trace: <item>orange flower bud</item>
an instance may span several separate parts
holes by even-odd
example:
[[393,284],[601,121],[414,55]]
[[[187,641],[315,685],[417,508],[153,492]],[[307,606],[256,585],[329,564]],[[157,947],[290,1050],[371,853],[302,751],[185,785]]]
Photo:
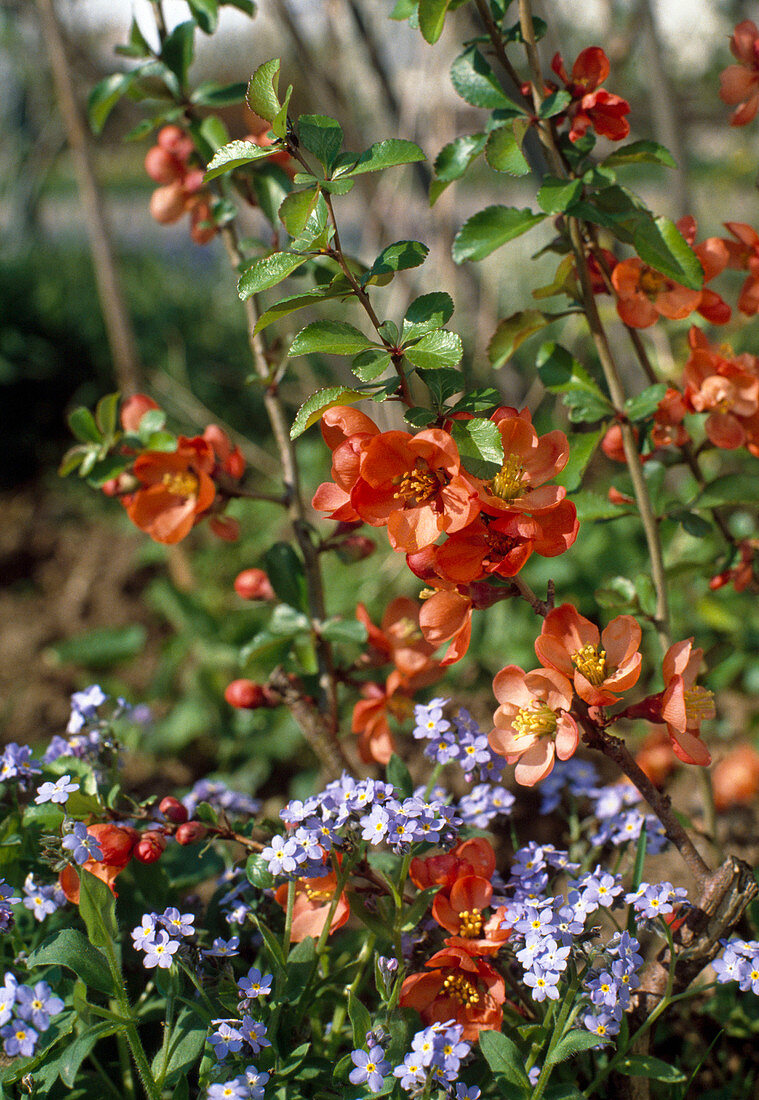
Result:
[[143,394],[133,394],[122,403],[120,415],[122,427],[126,432],[137,432],[142,416],[148,411],[160,408],[153,399]]
[[134,851],[134,855],[136,859],[143,863],[149,864],[158,860],[162,854],[166,846],[166,838],[164,834],[153,831],[148,831],[143,833],[136,846]]
[[273,600],[276,596],[267,575],[261,568],[249,568],[241,572],[235,580],[234,585],[235,590],[240,597],[247,600]]
[[205,839],[208,833],[207,827],[201,821],[193,820],[180,825],[176,831],[175,838],[179,844],[185,846],[200,842]]
[[186,807],[173,796],[168,796],[159,803],[159,812],[166,818],[173,823],[178,825],[187,821],[189,815]]

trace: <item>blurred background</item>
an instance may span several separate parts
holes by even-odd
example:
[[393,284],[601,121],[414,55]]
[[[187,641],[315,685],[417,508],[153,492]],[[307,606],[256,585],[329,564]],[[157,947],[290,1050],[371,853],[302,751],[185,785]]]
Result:
[[[65,414],[116,389],[147,391],[168,410],[173,428],[191,435],[213,420],[229,430],[265,486],[275,485],[278,467],[257,389],[246,382],[250,369],[242,312],[221,243],[194,245],[184,222],[159,227],[147,212],[153,185],[142,165],[150,140],[123,140],[142,119],[140,104],[124,97],[86,149],[107,229],[106,263],[116,278],[105,305],[120,316],[122,344],[117,363],[106,335],[91,246],[92,197],[82,201],[51,67],[51,43],[42,16],[51,0],[0,0],[0,502],[0,705],[5,739],[26,742],[58,733],[67,718],[69,693],[97,679],[108,690],[151,704],[155,720],[139,736],[140,755],[130,759],[133,783],[186,784],[215,767],[248,789],[286,788],[298,735],[285,712],[233,712],[223,701],[223,688],[238,673],[238,647],[260,628],[264,614],[235,597],[231,584],[238,570],[256,564],[282,524],[280,514],[263,505],[239,510],[244,535],[235,546],[221,545],[201,527],[174,549],[149,542],[131,526],[118,505],[55,471],[70,441]],[[697,216],[700,238],[720,232],[722,219],[757,222],[755,130],[730,130],[728,109],[718,98],[718,74],[729,62],[728,38],[736,21],[758,15],[753,5],[736,1],[553,0],[544,63],[561,47],[568,68],[582,47],[601,43],[612,61],[608,88],[631,101],[632,139],[653,138],[672,149],[678,170],[637,167],[630,179],[658,214]],[[349,149],[395,135],[418,141],[430,160],[454,137],[479,129],[482,113],[456,97],[447,74],[463,40],[478,33],[471,4],[456,11],[434,49],[407,22],[390,22],[391,0],[259,0],[255,19],[225,6],[216,35],[198,35],[191,80],[244,81],[263,60],[281,56],[284,82],[296,86],[290,112],[326,113],[341,119]],[[530,304],[530,290],[551,280],[557,257],[526,262],[548,237],[537,232],[513,242],[479,265],[454,266],[449,256],[452,237],[468,215],[492,202],[528,205],[534,183],[500,176],[484,165],[429,207],[429,165],[408,166],[362,182],[338,207],[344,246],[366,262],[391,241],[418,237],[432,250],[425,265],[396,279],[380,300],[384,316],[399,319],[412,296],[446,288],[458,304],[452,322],[464,339],[467,377],[490,382],[485,350],[498,319]],[[709,569],[716,543],[681,529],[665,532],[675,584],[675,635],[695,634],[707,651],[710,684],[728,700],[716,725],[716,739],[753,735],[757,716],[743,698],[759,690],[759,632],[732,591],[709,592]],[[601,602],[605,615],[618,614],[624,578],[646,572],[645,551],[635,522],[590,525],[571,552],[554,561],[530,561],[526,576],[538,591],[552,576],[563,599],[576,599],[587,614]],[[133,63],[114,53],[136,18],[147,40],[156,41],[149,0],[54,0],[53,7],[81,118],[89,91],[100,79]],[[504,662],[529,663],[535,628],[521,608],[502,603],[478,621],[470,659],[455,667],[441,686],[485,716],[490,709],[489,680]],[[403,561],[379,539],[376,556],[341,570],[332,608],[350,615],[357,599],[364,600],[378,621],[388,592],[417,591]],[[527,342],[494,382],[507,404],[529,404],[542,431],[565,422],[534,378],[535,340]],[[645,331],[645,341],[665,380],[682,365],[688,322]],[[332,375],[330,365],[298,359],[286,376],[283,391],[293,407]],[[307,493],[328,474],[327,451],[314,428],[299,448]],[[232,138],[250,133],[252,117],[240,106],[221,111]],[[736,350],[758,350],[739,318],[726,334]],[[614,468],[601,454],[590,470],[605,495]],[[168,26],[188,18],[183,0],[165,0]],[[729,519],[737,535],[752,534],[754,520],[737,509]],[[588,350],[582,330],[569,328],[561,336],[580,354]],[[265,237],[265,222],[250,210],[242,233]],[[277,331],[282,341],[304,324],[303,314]],[[599,594],[598,560],[605,570]]]

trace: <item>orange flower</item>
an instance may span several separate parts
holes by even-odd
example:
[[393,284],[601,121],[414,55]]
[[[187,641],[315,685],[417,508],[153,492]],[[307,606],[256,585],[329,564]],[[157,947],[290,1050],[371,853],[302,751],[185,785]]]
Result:
[[489,907],[494,889],[489,879],[475,875],[468,875],[456,879],[449,893],[442,890],[433,898],[432,915],[440,926],[454,934],[445,941],[448,947],[461,947],[471,955],[494,955],[511,934],[511,930],[502,928],[506,907],[500,907],[486,919],[482,912]]
[[700,739],[700,726],[702,721],[716,716],[712,692],[695,683],[703,656],[702,648],[693,648],[693,637],[684,641],[676,643],[669,648],[663,659],[663,673],[665,685],[661,703],[661,716],[666,725],[673,749],[679,759],[686,763],[707,765],[712,761],[709,751]]
[[215,463],[214,452],[210,444],[201,437],[189,439],[180,435],[176,451],[171,453],[144,451],[134,462],[133,473],[144,486],[125,500],[126,510],[132,522],[156,541],[168,544],[177,543],[187,535],[198,518],[212,506],[216,492],[211,476]]
[[485,837],[475,837],[459,843],[449,852],[426,857],[415,857],[411,860],[409,872],[411,879],[421,891],[437,884],[448,893],[458,878],[474,875],[490,880],[496,868],[495,850]]
[[724,225],[737,240],[732,241],[727,239],[723,241],[729,252],[729,267],[740,270],[748,270],[749,274],[742,288],[738,301],[738,309],[747,316],[751,316],[759,312],[759,233],[746,223],[728,222]]
[[481,958],[472,956],[461,947],[449,946],[433,955],[425,965],[431,972],[409,975],[402,984],[399,1005],[417,1009],[426,1025],[452,1020],[463,1027],[462,1038],[470,1042],[476,1041],[481,1030],[500,1030],[503,1017],[501,1006],[505,999],[505,984],[498,972]]
[[429,667],[423,669],[414,676],[404,677],[396,669],[388,676],[385,687],[372,682],[363,685],[360,692],[365,698],[355,704],[352,719],[352,732],[357,733],[360,757],[366,764],[373,761],[384,765],[388,763],[395,749],[395,744],[388,720],[389,715],[399,721],[407,720],[411,715],[413,708],[413,696],[415,692],[440,678],[440,667],[437,662],[429,662]]
[[569,448],[566,435],[557,429],[539,438],[532,425],[529,410],[524,409],[520,412],[511,407],[501,407],[489,418],[497,424],[503,445],[504,463],[498,474],[488,482],[480,482],[479,494],[482,510],[491,515],[497,516],[505,511],[541,514],[556,506],[565,496],[565,488],[558,486],[549,486],[545,483],[564,469],[569,457]]
[[682,447],[689,441],[690,437],[682,422],[688,410],[683,397],[679,390],[669,387],[657,407],[654,417],[651,438],[654,447],[659,448],[672,445]]
[[651,781],[657,786],[662,786],[677,765],[677,760],[673,752],[670,740],[665,730],[654,728],[646,738],[641,747],[635,755],[635,761]]
[[360,454],[370,438],[380,431],[371,419],[357,409],[347,406],[336,406],[323,413],[320,425],[323,437],[333,454],[332,473],[333,481],[322,483],[317,489],[311,505],[317,510],[328,513],[330,518],[342,522],[362,522],[351,502],[350,495],[359,475]]
[[411,553],[433,544],[442,532],[460,530],[474,518],[479,509],[474,485],[462,468],[456,444],[447,432],[433,428],[412,435],[403,431],[392,431],[373,436],[362,451],[360,458],[360,476],[351,493],[353,507],[362,519],[374,526],[387,526],[389,539],[394,549]]
[[564,760],[570,758],[577,748],[579,737],[576,723],[569,712],[573,695],[572,683],[567,677],[552,669],[541,669],[526,673],[519,666],[511,665],[501,670],[493,681],[494,692],[500,704],[494,715],[494,727],[489,736],[489,742],[494,751],[504,756],[509,764],[516,763],[515,778],[519,784],[531,786],[546,777],[553,770],[555,755]]
[[378,666],[392,661],[402,676],[412,676],[428,669],[432,665],[431,656],[435,647],[425,640],[419,626],[420,606],[408,597],[397,597],[385,608],[380,629],[372,622],[363,603],[357,603],[356,617],[367,629],[370,650],[366,662]]
[[712,348],[700,330],[692,328],[689,334],[691,354],[684,368],[685,391],[683,397],[685,404],[693,411],[710,413],[704,425],[708,437],[714,445],[725,449],[734,449],[750,442],[759,442],[754,420],[759,409],[759,365],[755,356],[747,354],[731,358]]
[[[295,895],[290,942],[300,942],[310,936],[318,939],[324,929],[335,893],[337,882],[335,873],[331,872],[322,877],[295,880]],[[343,892],[337,903],[330,925],[330,935],[344,925],[350,916],[350,905]],[[284,883],[276,889],[274,896],[276,901],[285,910],[287,906],[288,883]]]
[[541,634],[536,640],[535,651],[542,666],[560,671],[564,676],[573,678],[575,691],[588,704],[594,706],[612,705],[618,701],[617,696],[634,685],[639,678],[642,658],[639,652],[641,629],[635,619],[627,615],[617,616],[601,633],[593,623],[579,614],[571,604],[564,604],[550,612],[543,623]]
[[730,42],[730,49],[738,61],[739,65],[730,65],[720,73],[720,96],[727,105],[738,105],[731,118],[730,126],[743,126],[753,120],[759,107],[759,31],[753,21],[746,20],[735,26]]
[[573,65],[571,76],[567,75],[561,55],[556,53],[551,63],[551,67],[564,83],[574,100],[566,111],[572,123],[569,135],[571,141],[576,141],[591,127],[600,135],[615,141],[624,139],[629,133],[629,124],[623,116],[629,113],[631,107],[623,98],[599,88],[609,76],[610,68],[608,59],[601,47],[588,47],[579,54]]
[[[101,849],[103,858],[100,862],[89,858],[81,867],[107,884],[114,896],[118,896],[113,884],[116,878],[125,868],[131,859],[135,845],[139,838],[138,830],[125,826],[118,826],[112,823],[102,823],[88,826],[87,832],[96,839]],[[59,874],[59,886],[69,902],[79,905],[80,895],[80,879],[76,868],[68,863]]]

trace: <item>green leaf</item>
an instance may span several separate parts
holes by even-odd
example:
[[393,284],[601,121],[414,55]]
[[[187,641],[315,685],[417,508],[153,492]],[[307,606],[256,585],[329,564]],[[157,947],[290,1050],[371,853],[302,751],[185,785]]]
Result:
[[342,146],[343,138],[342,127],[335,119],[321,115],[301,115],[298,120],[297,126],[299,139],[302,146],[314,155],[329,173]]
[[194,56],[194,34],[196,25],[193,19],[188,21],[178,24],[164,40],[160,58],[175,75],[181,87],[185,87],[189,68]]
[[81,665],[88,669],[105,669],[129,660],[143,652],[147,637],[145,629],[141,624],[132,624],[122,627],[107,627],[97,628],[54,644],[45,650],[45,654],[59,664],[71,663]]
[[570,434],[568,438],[570,449],[569,459],[563,471],[554,478],[555,483],[563,486],[568,492],[572,492],[579,488],[583,475],[593,456],[604,434],[604,428],[591,432]]
[[563,179],[546,176],[537,194],[537,203],[547,214],[554,214],[564,212],[579,195],[582,189],[582,182],[576,179],[572,180]]
[[620,147],[602,161],[603,166],[610,167],[616,167],[621,165],[643,163],[652,163],[674,168],[676,167],[676,162],[669,151],[663,146],[653,141],[645,140],[639,140]]
[[695,508],[711,508],[729,504],[755,504],[759,498],[759,475],[753,474],[729,474],[718,478],[706,486],[691,505]]
[[469,420],[458,420],[453,423],[452,434],[458,448],[465,469],[475,476],[486,480],[498,473],[505,461],[501,436],[495,423],[481,418],[474,418]]
[[451,0],[419,0],[418,9],[418,15],[419,27],[425,40],[430,44],[437,42],[442,32],[446,14]]
[[632,1054],[625,1056],[622,1060],[615,1063],[615,1070],[625,1075],[633,1077],[640,1077],[668,1082],[672,1084],[686,1081],[686,1075],[675,1066],[653,1056]]
[[578,361],[563,347],[552,342],[548,342],[539,349],[536,363],[541,380],[550,392],[564,394],[564,404],[568,406],[570,419],[574,422],[598,420],[613,411],[608,399]]
[[[525,121],[520,119],[511,126],[507,125],[492,131],[488,137],[485,152],[485,156],[488,163],[494,170],[518,177],[526,175],[531,171],[530,167],[523,153],[521,143],[525,134],[524,126],[516,124]],[[521,134],[517,135],[521,129]]]
[[666,276],[691,290],[700,290],[703,284],[704,272],[698,258],[678,230],[672,221],[662,216],[651,219],[643,218],[633,230],[633,245],[641,260]]
[[539,112],[539,116],[544,119],[550,118],[560,113],[568,106],[571,101],[571,94],[567,91],[563,89],[555,92],[548,96],[541,105]]
[[532,335],[548,325],[556,318],[552,315],[531,308],[514,314],[500,322],[488,345],[488,357],[492,367],[497,370],[506,364],[520,345]]
[[291,181],[281,166],[268,162],[254,172],[252,182],[253,189],[259,206],[264,215],[274,227],[278,224],[278,211],[285,197],[291,190]]
[[278,938],[270,930],[265,923],[259,920],[257,916],[253,915],[254,920],[262,937],[269,956],[270,962],[278,980],[284,979],[287,972],[287,963]]
[[444,292],[434,292],[417,297],[409,306],[404,317],[402,338],[404,342],[414,339],[445,325],[454,312],[454,304],[450,295]]
[[437,419],[437,415],[433,410],[422,407],[412,407],[404,412],[404,420],[412,426],[418,429],[424,429]]
[[162,430],[165,423],[166,415],[162,409],[149,409],[143,415],[140,420],[138,427],[138,436],[143,445],[147,445],[147,441],[156,433]]
[[267,860],[263,858],[260,852],[253,852],[248,857],[246,863],[246,877],[251,884],[259,889],[269,889],[274,886],[276,879],[269,870]]
[[332,642],[343,643],[364,644],[367,639],[367,630],[363,623],[356,620],[334,617],[323,622],[319,631],[321,636]]
[[[166,1068],[166,1080],[170,1085],[179,1074],[190,1069],[197,1061],[204,1047],[208,1030],[206,1024],[197,1013],[185,1006],[181,1011],[171,1032],[169,1049],[169,1059]],[[164,1055],[163,1051],[159,1050],[154,1059],[151,1068],[154,1075],[162,1073]]]
[[281,59],[273,59],[264,63],[256,69],[249,82],[246,97],[248,105],[257,115],[269,123],[273,121],[280,109],[280,104],[278,96],[278,87]]
[[460,362],[463,355],[463,347],[461,339],[457,333],[441,329],[429,333],[421,338],[417,343],[403,350],[405,357],[411,364],[420,369],[431,370],[454,367]]
[[388,139],[373,144],[365,152],[360,155],[350,169],[340,173],[341,177],[350,177],[387,168],[424,160],[425,156],[420,147],[413,142],[403,139]]
[[206,81],[196,87],[189,100],[194,104],[201,106],[218,107],[233,106],[244,102],[247,86],[246,82],[235,82],[222,85],[215,81]]
[[291,238],[298,238],[305,228],[320,196],[319,188],[316,186],[303,191],[292,192],[285,197],[278,211],[278,216]]
[[354,357],[351,367],[352,372],[363,382],[370,382],[380,377],[390,365],[391,361],[390,353],[378,348],[371,348]]
[[554,1065],[571,1057],[575,1054],[605,1045],[609,1041],[585,1030],[576,1029],[569,1032],[562,1037],[546,1060],[546,1065]]
[[283,299],[267,310],[260,316],[255,329],[256,334],[262,331],[271,324],[292,313],[302,308],[306,308],[316,302],[344,296],[346,290],[341,287],[333,288],[330,285],[314,289],[303,294],[295,295]]
[[108,437],[113,436],[117,429],[118,425],[118,408],[120,397],[118,391],[105,396],[98,401],[95,412],[95,420],[98,427],[104,436]]
[[405,763],[397,754],[393,753],[386,767],[386,778],[387,782],[391,783],[396,790],[397,794],[401,799],[411,797],[414,787],[413,781],[409,771]]
[[617,505],[611,503],[608,498],[592,491],[585,490],[572,495],[571,499],[576,507],[578,520],[582,523],[600,520],[615,519],[631,513],[631,506]]
[[[291,950],[287,959],[287,981],[282,996],[284,1003],[296,1004],[306,990],[317,963],[314,937],[308,936]],[[289,1057],[296,1058],[300,1048],[296,1048]]]
[[389,18],[398,21],[405,21],[418,10],[418,0],[396,0],[393,10],[389,14]]
[[386,247],[375,260],[368,272],[361,278],[361,285],[365,286],[379,277],[399,271],[413,268],[423,264],[429,252],[429,248],[420,242],[413,240],[405,240],[396,242]]
[[103,437],[90,410],[84,407],[78,407],[69,414],[68,423],[73,435],[83,443],[89,442],[100,443]]
[[366,1035],[372,1028],[372,1019],[368,1010],[361,1001],[359,1001],[354,992],[350,989],[348,1004],[348,1012],[353,1031],[353,1043],[356,1048],[363,1048],[366,1042]]
[[438,180],[449,183],[462,177],[472,161],[482,153],[488,140],[488,136],[482,132],[457,138],[441,149],[434,163],[434,171]]
[[293,85],[289,85],[282,105],[272,121],[271,128],[276,137],[285,140],[288,132],[289,119],[288,112],[289,104],[293,89]]
[[119,934],[115,913],[115,898],[109,886],[82,866],[79,870],[80,886],[80,914],[85,923],[90,943],[96,948],[113,947],[118,943]]
[[241,669],[247,674],[253,669],[264,666],[269,670],[277,664],[283,661],[292,648],[292,638],[274,634],[267,630],[262,630],[255,635],[253,639],[241,648],[239,656]]
[[656,383],[644,389],[641,393],[626,401],[625,407],[628,417],[631,421],[639,421],[651,416],[656,410],[668,387],[666,383]]
[[217,0],[188,0],[191,13],[202,31],[207,34],[212,34],[216,29],[218,21],[218,5]]
[[136,58],[146,58],[151,56],[151,50],[149,44],[145,38],[135,18],[133,17],[130,29],[129,41],[127,45],[123,45],[115,47],[115,52],[120,55]]
[[372,342],[360,331],[348,323],[335,321],[318,321],[310,324],[298,333],[289,350],[290,357],[308,354],[354,355],[373,346]]
[[307,257],[301,254],[285,252],[279,252],[252,262],[248,268],[242,273],[238,283],[238,292],[240,299],[244,301],[253,295],[276,285],[281,282],[306,262]]
[[91,128],[95,134],[100,134],[112,109],[119,100],[130,88],[136,76],[136,72],[112,74],[96,84],[89,94],[87,105],[88,116]]
[[526,112],[505,95],[488,61],[476,46],[470,46],[453,63],[450,73],[451,80],[456,91],[462,99],[473,106],[491,109],[496,108],[500,109],[509,108],[515,110],[520,116]]
[[106,958],[82,933],[74,929],[64,929],[49,937],[35,950],[31,952],[26,961],[26,966],[30,969],[37,966],[65,966],[85,982],[87,986],[100,992],[112,995],[114,991],[113,980]]
[[57,1060],[57,1071],[63,1084],[69,1089],[73,1087],[81,1064],[101,1039],[115,1032],[113,1025],[105,1021],[95,1025],[89,1025],[87,1031],[77,1037],[67,1044]]
[[326,410],[339,405],[355,403],[360,400],[366,399],[367,394],[338,386],[322,389],[311,395],[300,407],[290,432],[291,439],[297,438],[312,425],[318,421]]
[[499,205],[493,205],[477,213],[468,219],[457,233],[453,244],[452,253],[454,261],[459,264],[467,260],[482,260],[504,244],[524,233],[545,219],[545,213],[534,214],[530,209],[521,209]]
[[303,612],[287,604],[279,604],[272,613],[268,626],[268,630],[272,635],[291,638],[303,634],[307,634],[310,630],[310,622],[308,616]]
[[278,146],[262,147],[246,140],[236,140],[224,145],[216,151],[207,168],[204,178],[206,182],[247,164],[267,159],[280,150]]
[[510,1082],[527,1089],[531,1088],[529,1080],[525,1071],[522,1057],[515,1043],[501,1032],[490,1030],[480,1032],[480,1049],[494,1075],[505,1077]]
[[702,517],[693,512],[686,509],[680,509],[669,513],[669,518],[681,524],[686,532],[695,538],[703,538],[710,534],[712,530],[712,525]]
[[265,551],[264,562],[267,574],[277,596],[283,603],[298,608],[304,612],[308,612],[308,602],[307,585],[303,561],[291,544],[279,540]]

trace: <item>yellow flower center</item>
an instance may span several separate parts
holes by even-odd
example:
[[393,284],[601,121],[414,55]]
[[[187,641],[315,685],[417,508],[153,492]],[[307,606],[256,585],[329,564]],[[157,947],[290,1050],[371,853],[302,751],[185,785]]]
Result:
[[599,686],[605,680],[607,672],[606,655],[604,650],[595,645],[588,643],[575,653],[571,655],[572,662],[581,674],[594,686]]
[[518,540],[501,532],[488,528],[486,537],[488,546],[490,551],[494,557],[504,557],[518,544]]
[[316,888],[306,883],[304,889],[309,900],[315,901],[326,902],[331,901],[333,894],[328,888]]
[[199,485],[198,478],[193,474],[188,471],[174,473],[166,472],[163,476],[162,483],[169,493],[182,497],[189,497],[196,496]]
[[639,282],[639,286],[642,292],[649,298],[654,298],[661,292],[667,289],[669,282],[665,276],[658,272],[650,268],[645,268],[640,276]]
[[453,972],[443,979],[442,987],[448,995],[452,997],[465,1007],[471,1007],[479,1002],[480,997],[474,985],[462,975]]
[[415,622],[407,617],[403,617],[394,624],[391,632],[398,640],[406,642],[419,640],[423,637],[421,631]]
[[424,460],[418,458],[413,469],[395,478],[394,483],[397,487],[394,497],[403,501],[404,504],[413,507],[423,504],[436,494],[442,483],[439,472],[431,470]]
[[713,692],[700,686],[695,686],[684,691],[684,697],[687,723],[699,723],[703,720],[713,718],[715,714],[715,710]]
[[520,709],[511,724],[519,736],[539,735],[551,735],[555,733],[557,726],[557,717],[555,712],[549,708],[545,702],[534,698],[528,706]]
[[478,908],[474,908],[470,911],[460,911],[459,916],[460,921],[459,936],[466,938],[475,938],[481,935],[483,922],[481,913]]
[[494,495],[505,501],[513,501],[523,496],[526,477],[526,472],[519,456],[511,453],[505,460],[500,470],[491,481],[491,489]]

